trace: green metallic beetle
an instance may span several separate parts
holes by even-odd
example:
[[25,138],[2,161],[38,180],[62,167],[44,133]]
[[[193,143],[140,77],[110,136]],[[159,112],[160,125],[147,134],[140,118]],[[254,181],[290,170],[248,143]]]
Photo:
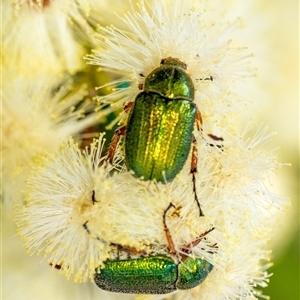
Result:
[[133,259],[121,260],[107,260],[104,264],[104,268],[96,270],[100,273],[95,274],[95,282],[99,288],[110,292],[134,294],[165,294],[173,292],[177,290],[185,290],[193,288],[197,286],[204,281],[214,266],[205,260],[198,258],[194,258],[188,257],[181,262],[177,263],[171,257],[164,255],[151,256]]
[[[163,254],[135,258],[108,260],[104,261],[104,266],[96,269],[96,273],[94,277],[96,285],[102,289],[110,292],[136,294],[165,294],[173,292],[177,290],[185,290],[193,288],[197,286],[204,281],[213,268],[212,264],[203,259],[189,256],[191,249],[197,245],[213,228],[205,232],[197,239],[182,249],[182,253],[186,253],[185,256],[176,252],[174,244],[165,220],[167,211],[174,206],[171,203],[164,213],[163,219],[164,227],[169,245],[170,256]],[[125,248],[128,253],[133,252],[137,253],[135,249],[129,251],[130,248]]]
[[135,101],[128,104],[126,109],[130,108],[130,112],[126,126],[119,128],[114,135],[108,154],[108,159],[112,163],[116,148],[121,135],[125,135],[125,162],[129,170],[132,170],[136,176],[144,180],[155,180],[163,183],[173,180],[183,167],[190,152],[192,143],[194,142],[192,153],[191,167],[191,171],[193,178],[193,190],[195,195],[195,199],[200,211],[200,216],[204,216],[196,194],[195,175],[197,171],[197,160],[195,140],[193,133],[195,122],[197,123],[197,128],[199,131],[202,122],[201,115],[195,103],[193,103],[195,90],[191,77],[186,72],[187,65],[176,58],[169,57],[161,60],[161,66],[152,71],[146,78],[144,84],[138,87],[144,91],[137,95]]

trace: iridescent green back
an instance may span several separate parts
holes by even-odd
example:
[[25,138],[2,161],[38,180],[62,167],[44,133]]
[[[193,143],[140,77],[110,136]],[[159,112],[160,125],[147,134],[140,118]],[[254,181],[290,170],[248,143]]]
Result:
[[[126,129],[125,146],[125,160],[128,168],[133,171],[137,177],[143,177],[144,180],[151,180],[156,179],[157,181],[172,180],[182,168],[186,161],[190,150],[193,136],[192,132],[194,127],[196,112],[196,107],[194,103],[188,100],[182,99],[170,99],[153,92],[143,92],[138,95],[136,99],[128,120]],[[164,171],[165,177],[163,176]]]
[[164,255],[156,255],[158,256],[142,257],[144,258],[121,260],[109,260],[104,263],[104,268],[98,268],[94,278],[97,285],[100,288],[107,291],[122,293],[143,294],[163,294],[172,292],[176,290],[177,270],[177,266],[171,258]]

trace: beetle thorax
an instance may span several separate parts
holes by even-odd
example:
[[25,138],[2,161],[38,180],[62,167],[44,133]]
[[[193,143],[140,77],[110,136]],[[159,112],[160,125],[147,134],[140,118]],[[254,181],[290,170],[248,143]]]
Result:
[[192,101],[194,100],[194,85],[190,76],[186,72],[184,67],[185,65],[180,61],[176,59],[171,58],[167,58],[162,61],[162,65],[149,74],[146,78],[144,86],[144,91],[151,92],[155,92],[159,94],[164,97],[171,99],[178,99],[176,98],[184,99]]

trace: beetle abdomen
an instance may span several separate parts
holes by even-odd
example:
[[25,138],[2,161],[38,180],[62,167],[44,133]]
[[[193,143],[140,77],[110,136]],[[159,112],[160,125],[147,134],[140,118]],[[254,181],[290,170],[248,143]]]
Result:
[[128,120],[126,129],[125,148],[125,155],[127,167],[134,172],[137,177],[141,177],[145,180],[169,181],[173,179],[182,168],[187,159],[191,146],[193,136],[192,134],[194,126],[196,113],[196,105],[191,101],[184,99],[172,99],[164,97],[157,93],[153,92],[141,92],[136,99]]
[[178,269],[176,264],[171,258],[164,255],[156,255],[158,256],[153,256],[135,259],[121,260],[115,260],[117,261],[109,260],[104,263],[104,268],[98,268],[94,279],[97,286],[104,290],[121,293],[144,294],[163,294],[172,292],[176,290],[176,281],[178,277]]

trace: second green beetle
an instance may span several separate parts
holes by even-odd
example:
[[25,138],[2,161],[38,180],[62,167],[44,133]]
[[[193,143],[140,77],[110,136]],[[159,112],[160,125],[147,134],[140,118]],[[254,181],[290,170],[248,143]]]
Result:
[[96,269],[95,282],[99,288],[110,292],[136,294],[165,294],[173,292],[177,290],[185,290],[193,288],[202,283],[213,269],[213,265],[203,259],[188,257],[181,263],[177,263],[170,257],[166,255],[154,255],[156,256],[143,257],[134,259],[118,260],[108,260],[104,262],[104,267]]
[[[166,223],[166,215],[169,209],[176,208],[171,202],[167,209],[164,211],[163,218],[164,229],[168,243],[169,254],[159,254],[147,256],[142,256],[135,258],[120,259],[119,257],[113,260],[109,259],[104,262],[104,265],[96,269],[96,273],[94,277],[95,282],[99,288],[111,292],[135,294],[165,294],[173,292],[177,290],[185,290],[194,288],[202,283],[213,269],[213,265],[204,259],[191,256],[192,248],[199,244],[214,228],[212,228],[202,234],[194,241],[186,245],[181,249],[180,253],[176,251],[174,242],[169,229]],[[135,248],[126,247],[125,253],[138,253]],[[217,248],[216,243],[210,247]]]
[[[120,136],[125,135],[125,161],[128,169],[134,171],[134,175],[144,180],[155,180],[160,182],[164,182],[173,180],[183,167],[190,152],[191,146],[194,140],[193,133],[195,122],[199,131],[202,122],[200,112],[194,102],[194,97],[195,89],[191,77],[186,73],[187,66],[177,58],[169,57],[161,60],[161,66],[152,71],[146,78],[144,84],[139,87],[144,90],[136,97],[134,103],[130,102],[128,106],[131,108],[129,117],[126,125],[117,130],[110,147],[108,155],[109,160],[112,162],[113,158]],[[195,174],[197,170],[197,161],[196,148],[195,144],[192,151],[191,170],[193,178],[193,188],[195,195],[195,199],[199,208],[201,217],[203,214],[196,193],[195,178]]]

